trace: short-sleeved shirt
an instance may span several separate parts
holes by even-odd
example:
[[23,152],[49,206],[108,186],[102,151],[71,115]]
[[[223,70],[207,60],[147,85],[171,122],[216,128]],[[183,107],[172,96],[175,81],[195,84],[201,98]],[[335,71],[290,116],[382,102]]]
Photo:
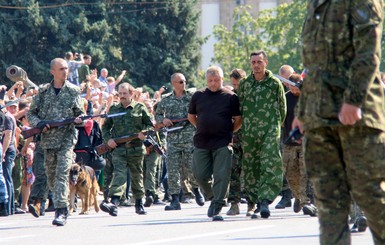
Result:
[[11,140],[9,146],[10,147],[14,146],[15,139],[14,135],[15,137],[16,122],[13,116],[8,112],[6,114],[5,112],[4,125],[4,131],[9,130],[13,131],[12,132]]
[[197,115],[197,129],[194,138],[194,146],[203,149],[214,150],[228,145],[232,141],[233,123],[232,118],[235,116],[240,116],[239,103],[237,95],[233,92],[224,88],[223,87],[220,91],[213,92],[208,89],[201,91],[197,91],[192,97],[189,108],[189,114]]

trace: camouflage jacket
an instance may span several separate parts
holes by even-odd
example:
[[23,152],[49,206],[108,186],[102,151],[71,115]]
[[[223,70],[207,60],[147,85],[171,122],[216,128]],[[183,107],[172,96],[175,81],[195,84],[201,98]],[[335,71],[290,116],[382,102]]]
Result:
[[260,81],[256,81],[252,72],[246,79],[245,79],[240,82],[237,92],[239,97],[241,113],[242,113],[242,129],[243,135],[253,134],[254,136],[257,132],[259,136],[263,136],[264,133],[271,130],[275,130],[279,131],[281,126],[285,119],[286,115],[286,100],[283,87],[280,81],[274,77],[271,71],[266,70],[266,76],[264,80]]
[[[119,113],[124,112],[128,112],[125,115],[111,118],[107,118],[104,123],[102,129],[104,141],[106,142],[110,139],[135,134],[145,130],[150,130],[154,127],[151,121],[151,115],[144,104],[136,101],[132,100],[130,104],[126,109],[121,103],[112,105],[109,111],[109,114]],[[144,146],[139,147],[135,147],[132,151],[133,155],[137,154],[141,152],[144,154]],[[138,139],[136,139],[130,142],[133,144],[139,144],[143,142]]]
[[334,125],[339,125],[338,114],[343,103],[355,105],[361,108],[364,117],[355,125],[372,127],[385,131],[384,106],[384,92],[381,86],[379,69],[383,15],[383,4],[381,0],[308,0],[307,14],[302,33],[302,59],[307,72],[298,104],[296,114],[303,123],[305,129]]
[[[68,81],[65,82],[57,96],[54,90],[53,81],[50,83],[39,86],[39,92],[33,99],[30,109],[27,113],[27,117],[29,122],[32,127],[36,127],[39,122],[43,120],[46,121],[63,119],[77,117],[83,115],[83,106],[79,92],[79,88]],[[41,147],[44,149],[53,149],[73,147],[75,145],[77,138],[77,131],[74,124],[72,124],[65,126],[51,129],[46,132],[41,134]]]
[[[188,110],[191,98],[195,91],[190,90],[186,90],[183,96],[179,98],[176,97],[174,92],[166,94],[158,104],[156,108],[156,113],[155,118],[157,123],[162,123],[164,118],[172,119],[183,118],[187,118]],[[182,121],[184,122],[174,123],[175,127],[182,126],[184,127],[179,130],[173,131],[167,134],[167,139],[168,143],[184,143],[191,142],[195,132],[195,127],[188,121]]]

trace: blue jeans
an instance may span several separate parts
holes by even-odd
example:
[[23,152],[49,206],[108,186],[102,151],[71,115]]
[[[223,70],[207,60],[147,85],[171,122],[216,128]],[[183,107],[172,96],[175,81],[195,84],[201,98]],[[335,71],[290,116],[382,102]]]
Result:
[[8,194],[5,181],[3,174],[2,153],[2,146],[0,143],[0,203],[7,203],[8,201]]
[[2,169],[3,169],[3,173],[8,194],[8,213],[10,214],[14,214],[15,212],[15,204],[14,189],[12,177],[12,170],[14,166],[14,162],[16,155],[16,151],[14,147],[10,146],[7,150],[3,164]]

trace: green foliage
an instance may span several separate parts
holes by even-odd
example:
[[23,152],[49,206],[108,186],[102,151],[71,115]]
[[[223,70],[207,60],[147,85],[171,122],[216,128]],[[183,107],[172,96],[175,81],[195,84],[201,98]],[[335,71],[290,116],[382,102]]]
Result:
[[[91,2],[83,1],[60,1],[14,0],[0,1],[0,6],[10,6],[19,8],[0,8],[0,42],[3,46],[0,50],[0,68],[4,71],[9,65],[17,65],[26,70],[30,79],[37,84],[48,82],[52,77],[49,72],[49,61],[56,57],[63,57],[65,52],[70,51],[92,55],[92,61],[91,68],[107,68],[112,76],[118,76],[122,70],[127,70],[127,75],[123,80],[133,83],[136,87],[146,85],[150,88],[157,89],[164,84],[169,82],[171,73],[182,72],[190,82],[197,83],[197,72],[200,59],[200,47],[203,40],[197,36],[199,18],[199,14],[196,9],[196,0],[186,1],[158,0],[111,0],[107,1],[95,0]],[[3,72],[0,77],[0,81],[9,81]]]
[[284,4],[280,5],[276,8],[260,12],[258,17],[254,18],[249,11],[251,6],[241,6],[234,11],[234,24],[230,30],[221,25],[217,25],[214,29],[214,36],[219,40],[215,47],[215,56],[213,62],[220,63],[226,73],[235,68],[240,68],[250,72],[249,56],[252,51],[262,49],[267,52],[269,60],[268,68],[276,73],[281,65],[288,64],[292,66],[299,72],[302,68],[300,54],[300,38],[301,30],[306,10],[306,0],[298,0],[290,4]]

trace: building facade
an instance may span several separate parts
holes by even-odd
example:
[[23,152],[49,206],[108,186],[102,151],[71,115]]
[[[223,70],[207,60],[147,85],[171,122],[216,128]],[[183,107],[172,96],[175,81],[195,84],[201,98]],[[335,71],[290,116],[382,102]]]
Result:
[[202,0],[198,2],[201,13],[200,31],[199,31],[201,36],[204,37],[210,36],[206,43],[201,46],[202,57],[201,68],[204,69],[208,67],[211,63],[211,60],[214,56],[214,45],[217,40],[211,35],[213,31],[213,27],[216,25],[221,24],[225,26],[230,30],[233,24],[233,15],[234,9],[242,5],[249,5],[252,7],[251,11],[252,15],[256,17],[259,11],[276,7],[280,4],[292,1],[290,0]]

